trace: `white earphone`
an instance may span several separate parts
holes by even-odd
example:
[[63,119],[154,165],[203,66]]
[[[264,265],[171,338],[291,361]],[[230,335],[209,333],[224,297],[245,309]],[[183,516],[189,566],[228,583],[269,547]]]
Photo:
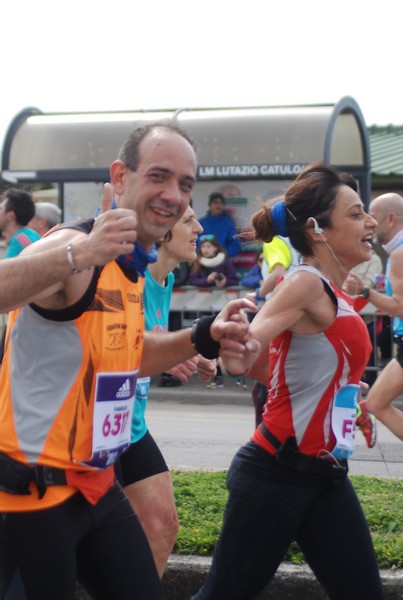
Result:
[[348,272],[344,269],[339,260],[337,256],[329,244],[326,240],[326,237],[322,234],[324,234],[324,231],[322,227],[320,227],[317,221],[314,217],[310,217],[306,220],[308,221],[312,220],[313,224],[313,229],[314,233],[319,235],[321,236],[324,243],[326,245],[335,261],[340,269],[342,270],[345,275],[348,275]]
[[317,221],[314,217],[309,217],[308,221],[311,219],[314,225],[314,233],[321,235],[324,233],[323,228],[319,226],[318,222]]

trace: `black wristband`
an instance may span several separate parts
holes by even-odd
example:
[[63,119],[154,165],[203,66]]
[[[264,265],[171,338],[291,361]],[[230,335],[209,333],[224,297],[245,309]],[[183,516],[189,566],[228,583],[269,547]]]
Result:
[[214,316],[205,316],[194,320],[191,333],[191,341],[193,346],[199,354],[208,359],[218,358],[219,354],[220,346],[219,342],[216,342],[211,336],[210,331],[210,327],[215,318]]
[[370,294],[371,288],[367,287],[365,287],[362,291],[360,295],[362,298],[367,299],[368,299]]

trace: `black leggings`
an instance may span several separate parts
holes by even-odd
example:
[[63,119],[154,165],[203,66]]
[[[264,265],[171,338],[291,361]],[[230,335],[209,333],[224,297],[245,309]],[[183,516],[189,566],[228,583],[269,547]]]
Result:
[[28,600],[74,600],[76,578],[95,600],[163,600],[164,596],[148,543],[142,528],[122,489],[117,483],[95,506],[90,505],[79,492],[64,503],[53,508],[23,513],[3,513],[3,528],[15,553],[16,563],[21,573]]
[[226,507],[222,529],[215,551],[211,568],[203,585],[192,600],[253,600],[271,580],[293,539],[298,542],[311,568],[331,599],[344,600],[356,600],[361,597],[370,600],[379,600],[383,598],[380,579],[371,538],[362,510],[353,488],[348,478],[337,486],[325,477],[298,473],[280,464],[269,454],[251,441],[241,448],[235,456],[228,473],[229,500]]

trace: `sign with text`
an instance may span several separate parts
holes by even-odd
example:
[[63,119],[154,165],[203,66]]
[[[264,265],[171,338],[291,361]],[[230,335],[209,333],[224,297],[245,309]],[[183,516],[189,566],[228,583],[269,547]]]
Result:
[[294,179],[308,165],[305,163],[287,163],[279,164],[275,163],[273,164],[243,164],[221,165],[199,165],[197,173],[198,179],[229,179],[233,178],[237,179],[266,178],[271,178],[275,179],[282,178],[287,178]]

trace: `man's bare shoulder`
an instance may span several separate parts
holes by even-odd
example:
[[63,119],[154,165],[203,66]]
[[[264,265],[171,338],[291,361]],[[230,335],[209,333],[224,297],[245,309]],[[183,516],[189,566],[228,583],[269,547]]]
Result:
[[390,255],[390,273],[400,278],[403,278],[403,244],[397,247]]

